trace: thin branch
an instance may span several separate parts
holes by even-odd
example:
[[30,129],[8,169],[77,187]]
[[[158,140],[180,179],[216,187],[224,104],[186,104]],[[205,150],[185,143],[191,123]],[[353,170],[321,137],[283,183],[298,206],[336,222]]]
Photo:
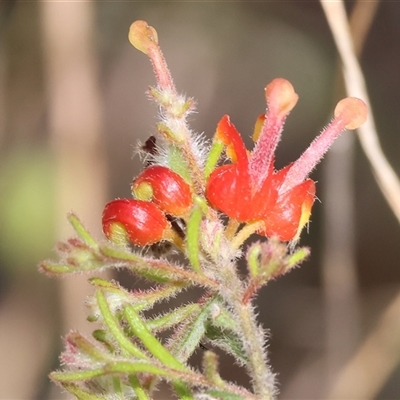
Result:
[[332,399],[337,399],[350,398],[367,400],[376,398],[380,391],[383,385],[391,375],[400,362],[400,291],[380,319],[375,329],[369,335],[352,358],[341,371],[327,398]]
[[[324,206],[324,245],[322,263],[323,282],[325,301],[326,337],[326,349],[325,354],[327,386],[331,386],[334,382],[335,377],[349,355],[357,349],[360,327],[358,282],[355,253],[354,209],[355,205],[354,180],[354,135],[347,134],[342,136],[328,154],[324,167],[324,182],[322,199]],[[378,2],[365,3],[358,1],[350,14],[350,28],[355,54],[360,55],[366,38],[376,13]],[[340,65],[337,67],[337,88],[335,97],[341,98],[345,89]]]
[[[335,380],[326,398],[332,399],[343,398],[354,398],[371,399],[375,398],[400,361],[400,325],[398,321],[398,316],[400,312],[400,293],[398,293],[381,318],[376,327],[369,335],[354,355],[341,370]],[[332,30],[342,60],[346,87],[349,95],[361,97],[371,110],[361,70],[356,58],[361,53],[364,41],[380,1],[370,2],[357,1],[351,16],[349,28],[342,1],[328,2],[320,0]],[[372,112],[368,121],[358,131],[361,144],[372,166],[377,181],[390,206],[398,219],[400,219],[400,185],[396,175],[383,154],[375,127]],[[353,46],[350,37],[350,31],[353,37]]]
[[358,133],[361,145],[371,165],[379,186],[387,201],[397,218],[400,222],[400,181],[384,155],[380,144],[365,83],[361,69],[353,49],[349,25],[347,19],[345,9],[342,0],[333,2],[321,0],[321,4],[323,8],[329,24],[343,64],[343,72],[348,95],[361,98],[367,105],[369,110],[369,116],[365,124],[358,128]]

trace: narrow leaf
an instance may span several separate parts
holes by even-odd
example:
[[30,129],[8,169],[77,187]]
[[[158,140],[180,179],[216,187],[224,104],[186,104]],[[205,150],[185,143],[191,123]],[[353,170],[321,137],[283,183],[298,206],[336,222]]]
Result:
[[173,370],[156,366],[152,364],[144,362],[112,362],[114,363],[105,364],[104,367],[91,370],[72,371],[64,372],[54,372],[49,375],[51,379],[60,383],[67,382],[73,382],[84,381],[105,375],[117,373],[128,374],[148,373],[154,375],[167,377],[170,379],[177,378]]
[[204,373],[206,377],[209,381],[214,383],[219,388],[222,384],[223,386],[223,381],[220,376],[218,370],[219,365],[218,362],[218,357],[214,352],[210,351],[206,351],[203,356],[203,365]]
[[102,394],[96,395],[85,391],[77,385],[73,384],[74,383],[64,382],[66,383],[62,383],[62,386],[69,392],[74,395],[77,399],[82,400],[104,400],[104,395]]
[[209,323],[206,330],[205,334],[210,341],[216,346],[231,354],[239,361],[244,365],[249,361],[244,350],[242,342],[236,334],[230,330],[221,328],[216,326]]
[[95,277],[88,280],[92,285],[98,288],[117,295],[119,300],[119,304],[118,308],[122,309],[125,304],[132,304],[136,311],[140,311],[148,309],[154,306],[158,302],[160,302],[174,296],[186,287],[185,284],[170,286],[167,285],[163,286],[161,285],[155,288],[152,288],[148,290],[129,291],[113,281],[109,281]]
[[214,289],[218,287],[218,283],[205,276],[172,264],[168,261],[143,257],[136,254],[119,249],[116,247],[106,246],[102,246],[100,250],[105,256],[109,257],[111,262],[117,267],[123,267],[128,268],[134,272],[153,280],[157,282],[162,282],[177,283],[180,285],[190,283],[210,287]]
[[138,399],[139,400],[151,400],[150,398],[145,391],[140,383],[140,382],[136,375],[130,375],[129,377],[129,381]]
[[245,397],[239,395],[224,391],[218,390],[209,390],[205,392],[205,393],[211,396],[212,399],[221,400],[245,400]]
[[200,226],[202,218],[202,211],[198,206],[194,206],[187,225],[186,237],[187,249],[187,256],[190,262],[192,267],[196,272],[200,273],[199,247],[200,239],[199,241],[200,230]]
[[177,330],[174,337],[172,349],[173,352],[180,361],[185,362],[196,349],[198,346],[205,333],[206,327],[206,322],[210,315],[212,308],[217,299],[214,298],[201,306],[200,311],[191,318],[182,328]]
[[210,152],[209,152],[204,171],[205,177],[207,179],[211,173],[215,168],[217,164],[222,152],[224,148],[224,144],[222,142],[218,141],[214,141],[211,148]]
[[[157,318],[152,319],[147,321],[147,326],[150,331],[156,331],[165,330],[170,328],[182,322],[189,317],[199,311],[199,304],[190,304],[185,306],[174,309],[172,311],[165,314]],[[138,309],[135,307],[136,311]]]
[[96,293],[97,302],[104,321],[111,333],[122,349],[136,358],[143,359],[147,359],[149,358],[126,337],[124,332],[117,319],[111,312],[104,294],[100,289]]
[[177,381],[179,382],[174,382],[173,386],[180,400],[194,400],[194,398],[191,391],[186,385],[181,382]]
[[251,278],[255,278],[257,277],[259,273],[260,261],[261,250],[261,246],[259,242],[252,244],[249,248],[247,252],[247,257],[246,255],[248,269],[250,273]]
[[77,216],[73,213],[68,214],[68,219],[77,234],[85,243],[86,244],[94,249],[98,249],[98,244],[96,240],[95,240],[84,226]]
[[159,341],[149,330],[144,322],[140,317],[133,307],[129,305],[125,307],[124,312],[125,317],[130,327],[134,333],[142,342],[149,352],[162,363],[168,367],[183,371],[188,369],[176,359]]
[[87,339],[78,332],[74,331],[68,334],[65,338],[65,342],[67,343],[69,348],[71,347],[77,351],[81,352],[89,356],[94,360],[99,361],[109,361],[110,357],[109,353],[106,353],[106,349],[94,344]]
[[287,268],[288,270],[298,265],[304,261],[310,254],[310,250],[308,248],[304,247],[300,248],[288,257],[288,264]]

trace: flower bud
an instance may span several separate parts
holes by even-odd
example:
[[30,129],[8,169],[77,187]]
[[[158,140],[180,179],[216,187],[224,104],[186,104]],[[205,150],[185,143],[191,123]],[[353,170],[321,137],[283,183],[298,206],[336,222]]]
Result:
[[298,95],[296,94],[292,85],[290,82],[283,78],[276,78],[267,85],[265,89],[265,94],[267,103],[269,110],[283,117],[289,113],[293,109],[296,104],[298,100]]
[[131,44],[137,49],[145,54],[148,54],[148,47],[158,43],[158,38],[157,31],[152,27],[147,24],[147,22],[139,20],[131,24],[129,32],[128,38]]
[[340,100],[337,105],[334,112],[335,118],[341,118],[345,123],[345,128],[351,130],[356,129],[366,121],[367,117],[367,107],[365,103],[361,100],[357,98],[350,97]]
[[103,232],[107,238],[117,244],[127,244],[129,241],[135,245],[142,246],[153,244],[167,238],[170,228],[170,224],[163,212],[153,203],[145,201],[132,199],[117,199],[107,204],[104,209],[102,219]]
[[147,201],[151,201],[159,207],[163,211],[168,214],[175,216],[184,216],[188,211],[192,204],[192,193],[190,185],[178,174],[166,167],[158,165],[154,165],[145,169],[132,184],[132,194],[138,199]]

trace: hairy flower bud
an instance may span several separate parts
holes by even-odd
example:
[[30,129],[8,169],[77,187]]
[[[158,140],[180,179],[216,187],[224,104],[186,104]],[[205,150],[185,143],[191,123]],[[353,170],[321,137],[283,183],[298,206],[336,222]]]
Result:
[[267,104],[269,109],[272,109],[275,114],[282,116],[287,115],[294,107],[298,100],[298,95],[296,94],[292,85],[290,82],[283,78],[276,78],[267,85],[265,89],[265,93]]
[[129,32],[128,38],[131,44],[137,49],[145,54],[148,54],[148,50],[149,46],[157,45],[158,41],[158,37],[157,32],[154,28],[148,25],[146,21],[138,20],[131,24]]
[[334,112],[335,118],[342,118],[346,123],[345,128],[351,130],[356,129],[366,121],[367,117],[367,107],[365,103],[361,100],[353,97],[348,97],[350,98],[345,98],[338,102]]
[[166,167],[158,165],[154,165],[145,169],[135,180],[132,185],[132,194],[138,199],[147,201],[151,201],[166,213],[175,216],[184,216],[190,208],[192,204],[192,195],[191,188],[187,182],[179,175],[170,169]]
[[168,238],[168,233],[170,229],[170,224],[162,211],[153,203],[145,201],[132,199],[116,199],[106,205],[103,212],[102,221],[103,231],[107,238],[118,244],[125,244],[129,241],[134,244],[139,246],[143,246],[152,244]]

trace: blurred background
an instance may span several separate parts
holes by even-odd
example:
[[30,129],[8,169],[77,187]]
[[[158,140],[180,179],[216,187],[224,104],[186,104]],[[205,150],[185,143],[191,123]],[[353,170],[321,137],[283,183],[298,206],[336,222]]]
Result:
[[[103,204],[116,197],[130,197],[130,181],[142,169],[139,157],[133,157],[136,144],[154,134],[157,110],[144,93],[155,81],[148,58],[131,47],[126,37],[131,22],[142,18],[157,29],[160,43],[179,91],[198,100],[198,113],[191,116],[192,129],[212,137],[220,117],[227,113],[249,144],[255,118],[265,110],[264,86],[275,77],[290,79],[301,99],[287,121],[277,155],[277,168],[296,159],[332,116],[334,105],[344,95],[339,86],[337,52],[319,1],[303,2],[152,2],[0,2],[0,399],[68,399],[48,381],[47,374],[58,366],[58,356],[62,348],[60,337],[71,329],[91,330],[85,320],[84,299],[92,290],[85,284],[87,277],[73,277],[59,281],[40,275],[36,264],[53,255],[54,242],[72,235],[65,214],[75,210],[97,238],[102,238],[100,222]],[[312,247],[311,258],[299,268],[263,289],[257,299],[260,320],[270,332],[269,347],[271,364],[278,375],[281,399],[400,399],[400,227],[379,189],[354,133],[345,133],[312,176],[319,186],[308,235],[305,231],[300,244]],[[400,45],[400,4],[383,1],[378,7],[360,58],[367,83],[383,150],[396,171],[400,173]],[[231,380],[247,385],[243,372],[228,358],[222,362],[222,373]],[[347,12],[352,13],[353,1],[346,1]]]

